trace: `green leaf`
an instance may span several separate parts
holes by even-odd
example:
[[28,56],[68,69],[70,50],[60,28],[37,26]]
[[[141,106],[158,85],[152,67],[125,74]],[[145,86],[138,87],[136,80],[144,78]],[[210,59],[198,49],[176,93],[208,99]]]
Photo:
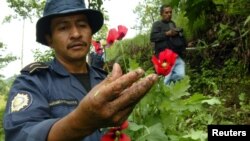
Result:
[[212,98],[208,100],[203,100],[202,103],[206,103],[210,105],[221,104],[221,103],[219,99],[215,97]]
[[133,122],[130,122],[129,124],[129,128],[128,129],[133,131],[137,131],[143,128],[145,128],[147,127],[143,125],[139,125]]
[[188,98],[183,101],[187,104],[201,103],[203,99],[204,100],[209,99],[207,97],[202,94],[194,93],[196,94],[194,94]]
[[244,24],[245,27],[249,22],[250,24],[250,14],[245,21]]
[[205,141],[207,138],[207,133],[201,130],[195,131],[192,129],[188,135],[184,135],[183,138],[191,138],[193,140]]
[[188,90],[190,86],[189,81],[189,77],[187,76],[185,76],[182,80],[175,83],[176,84],[171,84],[169,88],[171,94],[170,97],[171,100],[175,100],[181,98],[181,97],[191,95],[186,91]]
[[139,138],[137,141],[168,141],[168,137],[165,134],[163,129],[162,124],[158,123],[150,127],[149,128],[149,133]]
[[130,72],[132,70],[134,70],[140,67],[138,63],[137,63],[135,59],[129,59],[129,68]]
[[240,93],[239,98],[240,101],[244,101],[246,98],[246,97],[245,93]]

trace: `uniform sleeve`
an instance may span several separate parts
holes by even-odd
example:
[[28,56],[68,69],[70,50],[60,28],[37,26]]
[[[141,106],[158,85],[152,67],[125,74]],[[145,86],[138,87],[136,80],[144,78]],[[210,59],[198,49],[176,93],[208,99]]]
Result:
[[4,116],[5,141],[46,141],[47,136],[51,127],[58,119],[51,117],[48,102],[46,98],[46,88],[42,84],[38,78],[27,75],[22,75],[16,79],[9,93],[9,95]]
[[165,33],[162,29],[159,22],[154,22],[156,23],[153,23],[150,35],[150,41],[152,42],[156,42],[161,41],[166,39],[166,37]]

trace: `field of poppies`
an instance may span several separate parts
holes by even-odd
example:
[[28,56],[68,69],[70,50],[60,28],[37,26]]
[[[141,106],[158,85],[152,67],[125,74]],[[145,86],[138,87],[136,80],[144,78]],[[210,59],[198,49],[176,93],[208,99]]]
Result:
[[[117,62],[121,64],[124,72],[127,72],[141,66],[146,71],[146,75],[152,73],[158,73],[160,77],[158,82],[137,106],[129,118],[127,128],[119,128],[119,131],[110,133],[110,139],[114,140],[119,138],[122,141],[128,141],[132,140],[139,141],[175,141],[207,141],[207,125],[214,124],[228,124],[232,125],[239,124],[249,124],[249,97],[247,94],[247,90],[244,86],[250,85],[248,77],[243,76],[238,79],[235,78],[235,73],[241,74],[243,69],[241,64],[235,64],[234,60],[229,60],[223,69],[219,69],[216,67],[211,68],[212,60],[207,60],[205,59],[207,51],[201,50],[186,50],[187,75],[184,79],[174,84],[168,85],[163,84],[164,74],[169,72],[168,67],[171,67],[171,60],[174,61],[175,56],[168,51],[165,52],[169,58],[164,59],[170,64],[164,65],[165,62],[154,58],[152,51],[152,47],[149,42],[148,35],[139,35],[133,39],[121,41],[115,40],[112,45],[105,49],[106,59],[106,70],[111,70],[112,62]],[[239,72],[226,71],[233,67],[237,67]],[[200,67],[195,59],[203,55],[204,59],[197,60],[201,62]],[[238,86],[231,87],[235,82],[241,82]],[[224,74],[225,78],[221,78],[221,74]],[[228,89],[229,87],[236,90]],[[240,90],[243,86],[245,88]],[[131,139],[127,138],[128,135]]]

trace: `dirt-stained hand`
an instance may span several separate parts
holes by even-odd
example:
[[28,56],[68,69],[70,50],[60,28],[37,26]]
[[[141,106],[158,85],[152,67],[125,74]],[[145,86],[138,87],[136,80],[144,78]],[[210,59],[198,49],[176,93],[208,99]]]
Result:
[[149,75],[144,78],[141,78],[144,76],[144,72],[141,68],[130,72],[126,74],[123,74],[119,64],[115,63],[113,67],[112,73],[103,81],[91,90],[87,95],[80,103],[75,112],[78,114],[79,126],[82,122],[86,127],[86,123],[95,128],[100,128],[120,125],[122,123],[126,120],[136,104],[141,100],[150,89],[157,80],[157,75],[153,74]]

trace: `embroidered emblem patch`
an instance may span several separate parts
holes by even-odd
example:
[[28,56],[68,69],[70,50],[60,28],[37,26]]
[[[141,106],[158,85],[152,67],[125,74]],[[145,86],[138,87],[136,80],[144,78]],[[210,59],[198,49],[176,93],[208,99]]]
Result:
[[13,99],[11,102],[11,112],[17,112],[25,109],[30,106],[31,102],[31,95],[27,93],[18,93]]

